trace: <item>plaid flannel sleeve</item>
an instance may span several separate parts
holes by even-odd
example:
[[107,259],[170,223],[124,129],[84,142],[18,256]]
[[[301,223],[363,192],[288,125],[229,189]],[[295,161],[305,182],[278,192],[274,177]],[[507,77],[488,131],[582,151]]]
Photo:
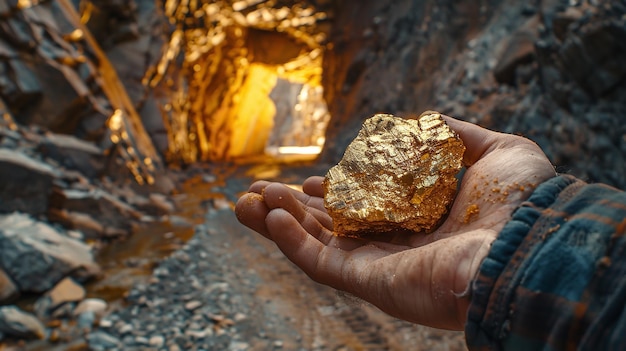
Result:
[[558,176],[540,185],[526,202],[515,211],[512,218],[502,230],[482,264],[472,286],[472,298],[466,326],[467,343],[470,350],[626,350],[626,193],[606,185],[588,184],[569,176]]

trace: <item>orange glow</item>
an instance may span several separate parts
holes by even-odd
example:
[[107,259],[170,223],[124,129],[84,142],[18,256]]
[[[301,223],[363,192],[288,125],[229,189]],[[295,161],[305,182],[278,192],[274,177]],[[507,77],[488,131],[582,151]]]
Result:
[[[98,65],[93,68],[97,75],[96,79],[101,81],[101,87],[108,100],[108,104],[103,104],[93,101],[95,109],[104,114],[110,114],[106,124],[111,132],[110,138],[113,143],[120,146],[116,148],[130,171],[139,184],[149,183],[156,166],[160,166],[160,158],[135,108],[119,78],[116,71],[99,45],[85,25],[85,21],[89,19],[89,14],[92,9],[88,6],[83,9],[82,17],[78,14],[74,6],[67,0],[58,0],[59,8],[74,28],[71,35],[80,32],[85,43],[97,59]],[[142,162],[146,156],[153,160],[149,167]],[[37,3],[37,1],[22,0],[20,4],[25,5]],[[63,72],[70,75],[69,71]]]
[[278,148],[277,150],[279,154],[290,154],[311,155],[316,155],[320,153],[323,147],[319,146],[283,146]]
[[270,131],[273,126],[273,118],[276,112],[274,104],[269,97],[270,92],[275,87],[277,77],[275,72],[262,65],[252,64],[249,68],[248,74],[244,83],[239,93],[239,102],[233,110],[234,119],[233,126],[227,158],[235,158],[239,157],[263,154]]
[[26,9],[34,6],[38,4],[38,1],[36,0],[18,0],[17,3],[17,8],[20,9]]
[[[304,147],[303,151],[312,153],[310,146],[321,149],[327,119],[317,103],[313,104],[304,96],[310,94],[316,102],[321,96],[321,75],[325,33],[318,28],[317,23],[326,19],[327,15],[304,3],[300,3],[289,8],[273,2],[254,0],[218,0],[207,3],[192,1],[166,0],[164,4],[165,13],[174,27],[159,63],[145,75],[144,84],[154,87],[157,95],[163,97],[162,113],[168,132],[169,148],[168,160],[176,162],[192,163],[198,160],[221,160],[264,155],[273,147],[284,146]],[[270,97],[278,79],[284,80],[304,86],[302,96],[297,102],[301,108],[284,119],[297,118],[293,129],[280,132],[294,134],[295,145],[287,140],[288,136],[274,137],[283,144],[275,145],[269,142],[270,136],[276,136],[279,125],[273,121],[278,117],[274,100],[282,98]],[[302,133],[296,127],[308,129]]]

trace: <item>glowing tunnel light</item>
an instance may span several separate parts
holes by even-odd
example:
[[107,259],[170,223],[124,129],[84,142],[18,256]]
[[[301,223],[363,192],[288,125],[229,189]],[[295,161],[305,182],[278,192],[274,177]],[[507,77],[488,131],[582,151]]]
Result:
[[322,146],[282,146],[277,148],[278,154],[284,155],[288,154],[309,155],[319,155],[322,150]]

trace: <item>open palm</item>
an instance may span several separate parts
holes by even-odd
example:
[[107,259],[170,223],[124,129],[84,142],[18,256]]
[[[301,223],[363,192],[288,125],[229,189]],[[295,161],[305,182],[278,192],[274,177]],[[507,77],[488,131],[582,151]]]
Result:
[[491,244],[518,205],[528,197],[536,185],[555,175],[553,167],[537,145],[524,138],[490,131],[471,124],[446,117],[449,126],[458,132],[467,148],[463,159],[467,168],[455,201],[445,222],[433,233],[391,233],[376,239],[359,239],[333,236],[332,222],[323,205],[322,177],[312,177],[303,182],[303,193],[279,183],[256,182],[237,203],[236,214],[242,223],[275,242],[282,252],[314,280],[352,294],[370,302],[391,315],[413,322],[440,328],[461,330],[464,326],[469,302],[469,286]]

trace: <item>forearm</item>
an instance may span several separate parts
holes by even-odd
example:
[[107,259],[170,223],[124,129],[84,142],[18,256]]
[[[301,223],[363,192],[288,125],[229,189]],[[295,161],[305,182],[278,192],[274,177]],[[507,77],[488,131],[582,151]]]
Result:
[[626,240],[624,236],[626,229],[626,193],[603,185],[588,185],[571,177],[560,176],[543,183],[516,212],[495,241],[473,284],[472,297],[466,328],[468,346],[473,350],[488,349],[526,350],[543,348],[562,349],[571,346],[598,349],[609,347],[625,348],[626,320],[624,305],[626,298]]

